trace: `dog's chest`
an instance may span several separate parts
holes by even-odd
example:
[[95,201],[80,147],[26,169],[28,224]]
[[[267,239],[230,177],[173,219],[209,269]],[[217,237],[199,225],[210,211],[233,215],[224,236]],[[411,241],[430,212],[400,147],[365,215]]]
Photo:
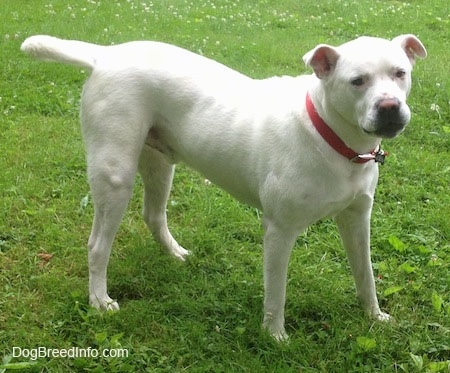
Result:
[[315,175],[302,182],[300,179],[297,185],[297,193],[293,193],[290,203],[297,206],[297,210],[303,215],[309,216],[311,219],[310,224],[324,218],[332,218],[344,210],[353,205],[358,203],[362,199],[372,199],[374,194],[377,177],[376,166],[375,171],[369,166],[370,170],[351,170],[353,164],[348,170],[337,172],[337,170],[330,171],[329,169],[317,170]]

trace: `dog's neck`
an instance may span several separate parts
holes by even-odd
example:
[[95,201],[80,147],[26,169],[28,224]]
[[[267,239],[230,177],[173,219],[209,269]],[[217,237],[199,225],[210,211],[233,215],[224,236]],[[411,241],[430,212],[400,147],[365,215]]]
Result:
[[348,146],[321,117],[318,113],[310,96],[309,92],[306,93],[306,108],[311,121],[316,129],[325,141],[338,153],[351,161],[351,162],[361,164],[373,161],[383,164],[385,157],[388,154],[381,149],[379,140],[371,150],[367,152],[357,152]]

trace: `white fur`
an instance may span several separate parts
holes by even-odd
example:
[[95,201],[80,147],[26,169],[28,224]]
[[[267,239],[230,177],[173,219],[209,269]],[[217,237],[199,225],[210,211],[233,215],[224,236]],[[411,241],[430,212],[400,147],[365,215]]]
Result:
[[[130,197],[136,172],[140,172],[145,186],[144,219],[157,241],[181,261],[189,254],[172,236],[167,227],[166,206],[176,162],[182,161],[203,173],[209,179],[243,201],[262,210],[264,214],[264,326],[277,339],[287,338],[284,326],[285,290],[289,257],[297,235],[311,224],[325,217],[335,217],[355,278],[357,293],[366,311],[376,319],[385,320],[390,317],[380,310],[376,295],[369,250],[370,215],[378,174],[376,163],[354,164],[334,151],[320,136],[312,125],[305,108],[305,96],[308,89],[320,115],[354,151],[366,153],[378,146],[385,131],[391,138],[403,129],[411,116],[405,101],[410,88],[410,74],[415,56],[425,57],[426,52],[419,40],[411,35],[403,35],[391,41],[373,38],[361,38],[338,47],[320,45],[304,56],[304,61],[315,70],[315,75],[254,80],[214,61],[174,46],[158,42],[138,41],[109,47],[45,36],[32,36],[22,44],[22,50],[38,59],[75,64],[89,69],[91,74],[83,89],[81,111],[82,129],[87,153],[88,175],[94,201],[95,215],[89,242],[90,301],[93,306],[104,309],[118,309],[118,304],[107,295],[106,271],[113,240]],[[394,99],[400,103],[394,115],[399,125],[398,131],[391,131],[386,121],[379,119],[379,108]],[[362,77],[361,86],[350,83]],[[398,70],[405,71],[405,77],[398,77]]]

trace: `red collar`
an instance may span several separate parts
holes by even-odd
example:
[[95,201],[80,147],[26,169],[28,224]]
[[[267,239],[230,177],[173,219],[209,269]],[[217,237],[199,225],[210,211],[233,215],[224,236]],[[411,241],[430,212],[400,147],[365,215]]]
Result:
[[314,126],[326,142],[337,152],[348,159],[352,162],[360,164],[373,160],[382,164],[384,163],[385,157],[388,155],[379,146],[370,152],[365,154],[361,154],[357,153],[346,145],[339,137],[324,121],[317,112],[308,92],[306,96],[306,107],[310,118]]

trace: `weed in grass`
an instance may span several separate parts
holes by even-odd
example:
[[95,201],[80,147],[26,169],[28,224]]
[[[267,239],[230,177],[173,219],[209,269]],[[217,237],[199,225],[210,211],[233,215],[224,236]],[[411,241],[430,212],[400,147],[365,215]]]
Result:
[[[450,62],[445,47],[448,43],[449,9],[446,0],[431,0],[427,2],[343,1],[197,1],[179,0],[158,2],[129,0],[64,2],[59,0],[16,0],[2,2],[0,30],[1,56],[0,125],[1,129],[0,228],[0,370],[25,369],[30,372],[61,371],[170,371],[397,372],[448,372],[450,363],[450,247],[449,243],[450,117],[450,79],[445,68]],[[413,113],[412,123],[401,137],[383,143],[390,155],[381,172],[372,219],[373,258],[381,304],[396,318],[393,324],[372,324],[361,311],[355,299],[350,272],[333,223],[327,220],[313,227],[299,238],[290,265],[286,324],[292,338],[288,345],[277,345],[260,328],[262,302],[261,235],[258,212],[241,205],[184,167],[178,169],[168,212],[172,229],[178,240],[195,253],[185,265],[173,262],[154,244],[140,218],[142,186],[140,180],[115,244],[109,270],[111,291],[121,302],[122,310],[116,314],[101,314],[87,307],[87,258],[85,246],[91,222],[92,212],[84,170],[84,156],[78,125],[78,98],[87,73],[67,66],[35,63],[21,55],[18,48],[26,36],[43,33],[107,44],[139,39],[152,39],[170,42],[216,59],[255,78],[307,72],[299,60],[303,53],[319,43],[339,44],[363,34],[389,38],[401,33],[415,33],[428,48],[429,58],[415,67],[410,105]],[[30,349],[39,346],[54,348],[108,348],[112,346],[129,349],[128,359],[28,359],[13,357],[13,346]],[[52,256],[43,266],[43,254]]]

